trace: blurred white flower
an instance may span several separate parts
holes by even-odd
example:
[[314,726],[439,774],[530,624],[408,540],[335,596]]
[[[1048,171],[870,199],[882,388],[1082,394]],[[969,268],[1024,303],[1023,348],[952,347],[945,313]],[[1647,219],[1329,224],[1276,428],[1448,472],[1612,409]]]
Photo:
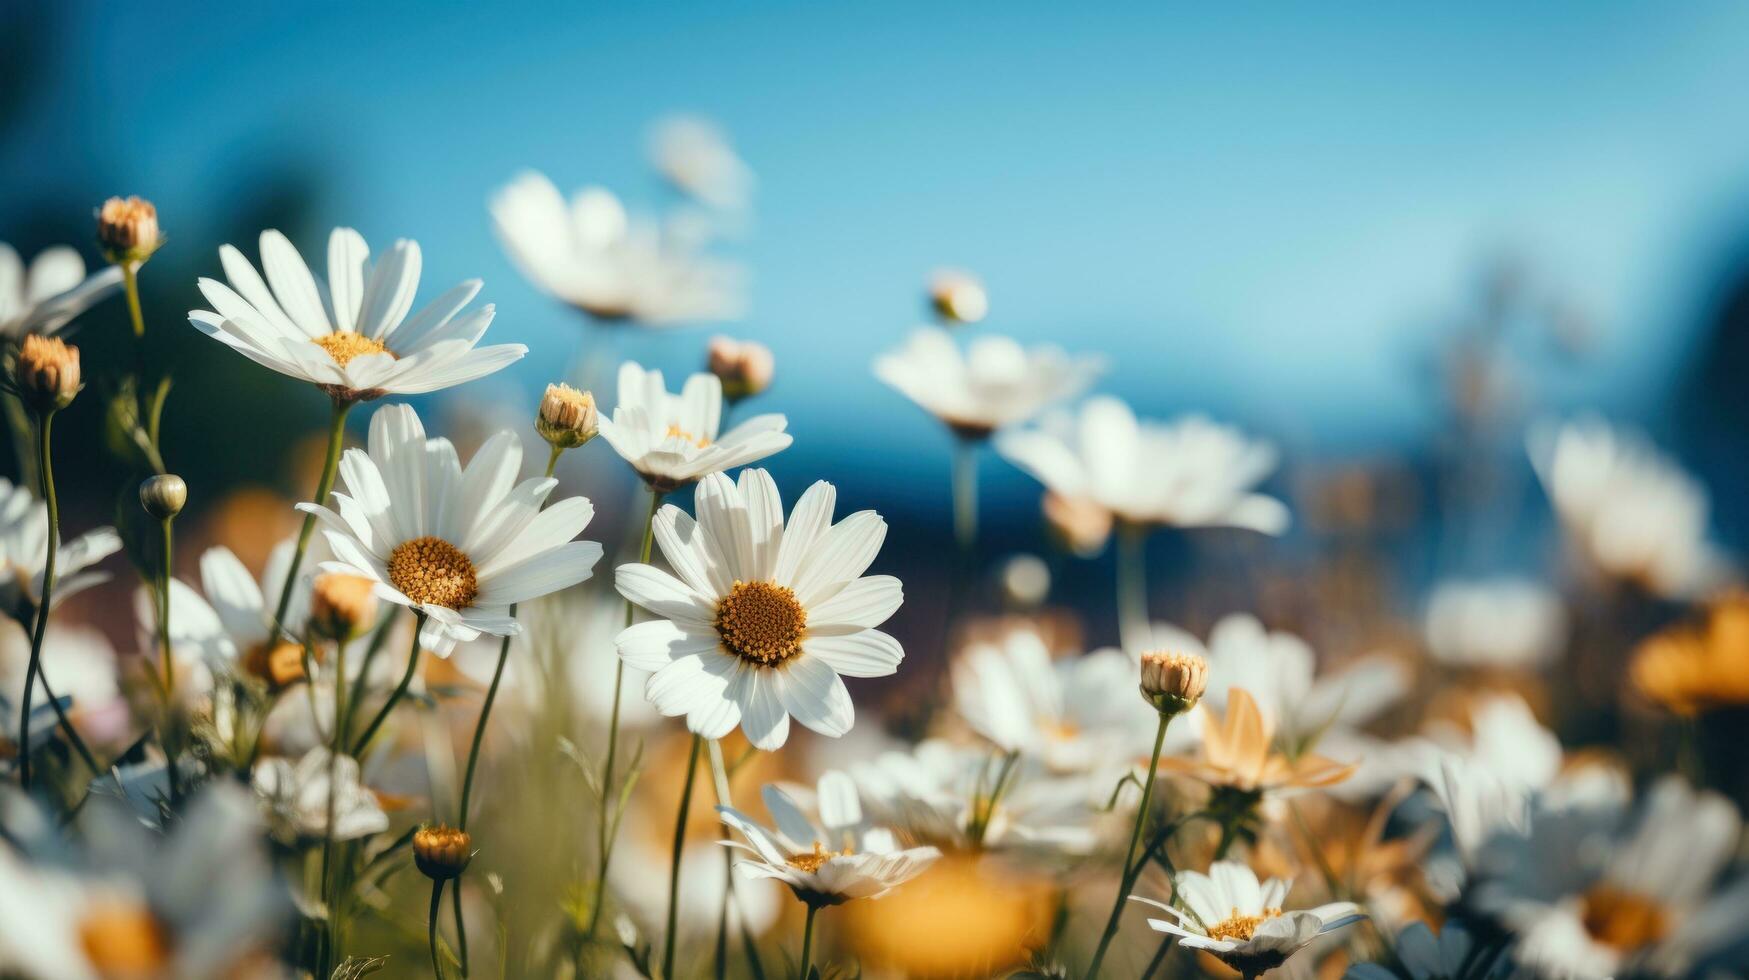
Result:
[[1071,356],[1053,345],[1026,349],[1009,337],[987,334],[973,340],[964,354],[945,330],[927,326],[914,331],[902,347],[879,356],[874,363],[874,375],[965,437],[983,437],[1003,427],[1027,421],[1049,406],[1082,393],[1105,368],[1104,359],[1097,356]]
[[1275,878],[1261,883],[1249,866],[1237,861],[1216,861],[1206,875],[1189,869],[1172,876],[1177,902],[1182,908],[1132,894],[1131,899],[1165,911],[1170,918],[1148,920],[1151,929],[1177,937],[1182,946],[1209,952],[1246,976],[1256,976],[1280,966],[1288,957],[1323,934],[1365,918],[1359,906],[1351,902],[1332,902],[1307,910],[1283,910],[1291,882]]
[[476,348],[495,313],[491,305],[457,316],[481,289],[480,280],[468,280],[443,294],[409,319],[421,272],[421,253],[417,242],[401,238],[373,267],[366,241],[352,228],[336,228],[329,238],[327,279],[319,282],[293,245],[276,229],[261,233],[260,250],[266,281],[233,245],[221,246],[220,257],[229,285],[202,277],[198,286],[214,309],[189,311],[191,325],[248,358],[281,374],[315,384],[338,401],[370,400],[386,394],[420,394],[444,389],[491,374],[519,359],[528,349],[520,343]]
[[502,431],[487,439],[464,470],[448,439],[428,439],[416,413],[408,406],[387,406],[373,414],[367,451],[346,451],[338,468],[345,491],[332,494],[337,511],[307,502],[297,507],[318,517],[336,559],[322,568],[370,578],[380,598],[414,609],[427,617],[418,642],[423,648],[445,656],[457,641],[473,640],[481,634],[513,635],[520,630],[508,606],[575,585],[589,577],[603,550],[597,542],[572,540],[588,525],[594,510],[588,498],[568,497],[542,508],[558,481],[541,477],[518,482],[523,446],[514,432]]
[[1530,457],[1562,523],[1578,550],[1595,568],[1609,576],[1636,582],[1660,596],[1692,598],[1720,585],[1734,574],[1728,561],[1708,539],[1709,501],[1706,488],[1639,435],[1619,430],[1592,416],[1563,424],[1546,423],[1532,430],[1528,442]]
[[387,831],[390,822],[371,790],[361,782],[359,762],[348,755],[332,756],[328,748],[319,746],[304,754],[295,764],[284,758],[266,758],[255,767],[254,787],[271,836],[287,846],[327,836],[329,797],[333,792],[333,839],[345,841]]
[[864,576],[885,538],[886,524],[874,511],[859,511],[834,524],[835,489],[820,481],[803,494],[786,524],[777,486],[764,470],[743,470],[738,484],[720,473],[704,478],[695,493],[696,521],[675,505],[665,505],[654,517],[654,536],[675,575],[646,564],[621,565],[616,572],[616,587],[628,600],[660,617],[625,629],[615,642],[626,665],[651,672],[645,697],[665,716],[686,716],[688,729],[707,738],[722,738],[739,725],[755,747],[772,751],[786,742],[791,716],[818,733],[837,738],[852,728],[855,709],[841,677],[879,677],[894,674],[904,654],[897,640],[874,628],[889,618],[903,601],[901,582],[888,575]]
[[708,120],[692,116],[672,116],[658,121],[652,130],[649,145],[651,161],[659,173],[676,188],[712,208],[737,210],[747,207],[755,182],[752,171],[736,152],[721,128]]
[[1249,439],[1238,430],[1195,415],[1167,423],[1139,421],[1128,406],[1116,397],[1100,396],[1087,400],[1077,417],[1057,412],[1045,418],[1038,429],[1001,433],[995,441],[998,452],[1064,499],[1094,502],[1122,520],[1138,526],[1239,527],[1276,535],[1289,525],[1288,509],[1278,500],[1251,491],[1275,469],[1278,455],[1271,445]]
[[980,322],[988,314],[988,294],[981,280],[971,273],[962,270],[945,268],[936,270],[931,274],[928,285],[929,300],[937,315],[950,324],[970,324]]
[[1547,667],[1561,654],[1567,638],[1568,623],[1565,605],[1557,593],[1537,582],[1522,579],[1502,578],[1478,580],[1451,580],[1437,584],[1428,603],[1424,623],[1424,638],[1435,660],[1456,667],[1535,669]]
[[603,321],[629,320],[649,326],[736,319],[742,314],[745,273],[739,265],[703,254],[695,235],[630,218],[618,198],[604,188],[590,187],[576,192],[569,204],[546,176],[527,170],[494,195],[489,205],[499,239],[518,270],[537,287]]
[[16,342],[29,333],[52,335],[87,309],[119,290],[122,283],[122,270],[110,265],[87,277],[85,264],[77,251],[68,246],[54,246],[41,251],[26,268],[17,252],[8,244],[0,241],[0,335]]
[[[127,737],[129,721],[127,707],[118,685],[116,653],[106,637],[96,629],[81,625],[50,624],[45,634],[40,665],[60,698],[72,700],[68,715],[87,742],[110,744]],[[4,716],[0,723],[0,741],[11,755],[20,723],[19,706],[30,654],[30,637],[23,627],[0,623],[0,691],[4,700]],[[50,729],[57,723],[40,678],[33,691],[31,708]],[[32,745],[39,744],[38,719],[32,719]]]
[[721,380],[709,373],[691,374],[679,395],[667,391],[662,373],[628,361],[621,365],[618,376],[618,401],[611,417],[600,419],[600,433],[655,491],[668,492],[694,482],[707,475],[746,465],[787,448],[793,440],[785,431],[787,420],[783,414],[762,414],[748,419],[719,436],[723,401]]
[[798,899],[813,905],[834,905],[858,898],[879,898],[923,872],[940,857],[940,850],[931,846],[901,848],[891,830],[866,825],[855,784],[844,773],[833,770],[822,775],[814,799],[816,818],[811,818],[781,787],[765,785],[762,798],[776,827],[766,828],[729,806],[717,807],[724,823],[741,834],[747,844],[724,843],[753,856],[734,865],[744,877],[777,879],[788,886]]
[[[42,589],[48,532],[47,507],[31,491],[0,477],[0,611],[31,629]],[[107,572],[86,571],[121,548],[120,536],[110,527],[101,527],[74,538],[61,540],[58,552],[53,602],[57,605],[63,600],[110,577]]]

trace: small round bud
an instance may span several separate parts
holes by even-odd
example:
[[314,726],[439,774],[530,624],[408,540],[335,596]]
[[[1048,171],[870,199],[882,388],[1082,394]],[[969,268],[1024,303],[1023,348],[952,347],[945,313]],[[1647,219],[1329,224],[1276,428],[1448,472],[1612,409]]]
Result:
[[751,341],[738,341],[725,336],[716,336],[710,341],[707,360],[707,369],[721,380],[725,398],[732,402],[759,394],[770,386],[774,373],[774,358],[769,348],[762,344]]
[[539,407],[536,425],[538,433],[551,445],[561,450],[579,447],[595,437],[599,429],[599,413],[592,393],[575,389],[565,384],[548,384]]
[[31,334],[25,337],[18,353],[13,379],[24,403],[38,414],[59,410],[70,404],[82,387],[79,349],[57,338]]
[[1188,710],[1195,705],[1204,693],[1207,683],[1207,662],[1199,655],[1157,651],[1149,651],[1142,654],[1140,668],[1140,689],[1144,699],[1162,713],[1177,714]]
[[962,270],[942,269],[931,275],[928,290],[930,304],[940,318],[950,324],[972,324],[981,321],[988,313],[987,293],[982,283],[976,276]]
[[312,631],[320,636],[338,641],[346,641],[376,620],[377,600],[371,579],[342,573],[326,573],[316,576],[312,586],[309,621]]
[[162,244],[162,238],[155,207],[151,202],[136,196],[126,198],[112,197],[103,204],[97,216],[99,242],[112,262],[119,264],[126,262],[143,262]]
[[1112,513],[1101,505],[1088,499],[1067,497],[1053,492],[1045,495],[1042,504],[1043,514],[1054,538],[1067,550],[1080,557],[1093,557],[1103,550],[1112,531],[1114,521]]
[[1020,554],[1012,557],[1003,563],[1000,572],[1000,582],[1003,598],[1010,606],[1020,609],[1033,609],[1043,603],[1049,594],[1051,586],[1051,573],[1047,564],[1036,555]]
[[181,512],[187,501],[187,487],[182,478],[173,474],[160,474],[148,478],[141,483],[139,493],[142,507],[153,517],[159,520],[174,518]]
[[416,865],[423,874],[434,880],[450,880],[463,873],[471,860],[471,835],[461,830],[440,824],[421,827],[413,836],[412,847]]

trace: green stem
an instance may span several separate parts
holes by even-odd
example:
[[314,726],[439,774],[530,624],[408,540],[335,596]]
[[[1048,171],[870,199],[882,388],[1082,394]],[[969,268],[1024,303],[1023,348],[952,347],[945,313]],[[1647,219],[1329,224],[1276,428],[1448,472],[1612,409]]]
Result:
[[[334,679],[335,699],[328,771],[328,785],[321,866],[321,883],[323,899],[329,911],[329,930],[334,948],[339,946],[342,922],[339,897],[333,894],[333,884],[330,869],[334,841],[333,830],[336,814],[337,796],[336,788],[338,759],[345,748],[344,728],[341,723],[344,716],[345,672],[345,642],[343,638],[336,642]],[[306,673],[306,683],[314,690],[314,676]]]
[[[613,695],[606,756],[599,788],[598,839],[598,862],[595,899],[591,911],[588,935],[593,940],[601,920],[613,844],[609,814],[617,751],[624,670],[624,661],[616,656]],[[653,543],[653,521],[662,500],[662,492],[652,490],[650,507],[645,524],[639,562],[648,563]],[[634,622],[636,606],[628,598],[625,610],[625,625],[629,628]]]
[[[333,404],[325,462],[314,498],[316,504],[325,506],[334,482],[343,445],[345,420],[353,403],[336,399]],[[289,606],[295,582],[317,520],[314,514],[305,514],[294,551],[281,587],[274,617],[274,639],[280,635]]]
[[37,431],[38,469],[47,512],[48,530],[42,587],[38,602],[24,689],[19,705],[20,718],[19,753],[21,786],[28,791],[31,777],[29,736],[30,716],[36,676],[40,668],[43,641],[50,612],[59,539],[58,504],[53,478],[50,453],[52,421],[55,414],[52,410],[39,414]]
[[363,751],[397,704],[405,695],[417,670],[420,659],[419,635],[426,618],[424,613],[416,612],[410,653],[406,669],[399,683],[374,717],[365,731],[355,744],[352,754],[356,757],[361,757]]
[[362,700],[370,671],[377,656],[384,646],[398,617],[400,607],[392,605],[373,635],[366,649],[357,674],[353,681],[347,699],[349,709],[348,716],[340,728],[350,736],[351,720],[350,714]]
[[1168,726],[1175,715],[1161,712],[1150,760],[1147,779],[1143,785],[1141,798],[1125,858],[1119,889],[1094,956],[1085,976],[1090,979],[1096,977],[1111,942],[1117,931],[1122,910],[1142,866],[1134,859],[1148,817],[1152,794],[1157,774],[1157,766]]
[[799,965],[798,977],[802,980],[808,980],[811,974],[812,945],[815,919],[820,906],[812,902],[808,902]]
[[167,773],[170,801],[173,806],[179,804],[181,797],[180,774],[178,764],[181,738],[175,702],[175,674],[170,625],[171,590],[173,577],[173,516],[160,519],[161,537],[161,562],[158,578],[158,621],[160,654],[164,676],[163,726],[159,734],[167,759]]
[[137,280],[137,265],[130,261],[124,261],[118,264],[123,274],[123,282],[127,305],[136,340],[143,339],[145,330]]
[[704,739],[693,734],[683,790],[674,833],[670,873],[666,933],[664,941],[663,976],[670,978],[674,977],[678,916],[679,890],[686,829],[700,752]]
[[1150,629],[1147,606],[1145,543],[1147,534],[1143,528],[1126,522],[1120,525],[1117,535],[1117,595],[1120,641],[1124,648],[1134,654],[1146,645]]
[[428,916],[428,941],[434,979],[442,980],[443,976],[437,938],[437,925],[444,886],[444,879],[435,879],[433,883],[432,894]]
[[972,439],[961,437],[956,442],[954,453],[952,488],[954,508],[954,531],[956,543],[962,551],[970,551],[977,537],[978,507],[976,444]]
[[469,961],[464,915],[462,904],[462,892],[461,881],[458,875],[452,897],[452,904],[454,923],[457,933],[457,955],[460,962],[461,976],[466,979],[469,975]]

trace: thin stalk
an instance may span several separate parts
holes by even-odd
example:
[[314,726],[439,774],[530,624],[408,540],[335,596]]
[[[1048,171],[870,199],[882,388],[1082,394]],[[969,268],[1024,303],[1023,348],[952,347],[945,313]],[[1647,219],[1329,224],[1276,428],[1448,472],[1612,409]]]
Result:
[[[334,679],[335,694],[333,728],[331,740],[323,847],[321,861],[321,883],[323,899],[328,908],[331,946],[337,948],[340,940],[342,921],[339,898],[333,894],[333,884],[330,869],[334,841],[333,832],[337,801],[336,785],[338,760],[345,747],[345,732],[342,722],[344,714],[345,674],[345,642],[342,638],[336,644]],[[306,681],[313,691],[315,679],[307,674]]]
[[812,945],[815,919],[820,906],[812,902],[808,902],[799,965],[798,976],[799,980],[808,980],[811,972]]
[[691,800],[703,739],[697,735],[692,735],[685,784],[682,795],[674,833],[669,883],[669,894],[663,964],[663,977],[674,977],[681,866]]
[[160,655],[164,674],[163,683],[164,704],[163,727],[159,734],[167,759],[167,772],[170,800],[173,806],[180,802],[181,794],[178,761],[181,746],[175,702],[175,675],[170,626],[170,595],[173,576],[173,516],[160,519],[161,537],[161,563],[158,576],[158,620]]
[[1116,584],[1120,639],[1122,646],[1133,653],[1147,645],[1149,631],[1147,603],[1145,548],[1146,532],[1144,528],[1127,522],[1120,525],[1117,535],[1117,575]]
[[[325,506],[334,482],[344,440],[345,419],[353,403],[336,399],[333,403],[325,462],[314,498],[316,504]],[[281,587],[274,617],[274,638],[279,637],[289,605],[294,584],[315,525],[315,514],[305,514],[294,551]]]
[[962,551],[970,551],[977,537],[978,505],[976,443],[971,438],[959,437],[955,443],[952,477],[952,491],[954,511],[954,531],[956,543]]
[[[735,907],[744,931],[746,927],[746,918],[740,903],[733,872],[734,852],[725,847],[725,888],[720,909],[714,961],[715,980],[721,980],[726,976],[728,963],[728,921],[731,904]],[[725,763],[720,740],[711,740],[707,743],[708,757],[717,803],[721,806],[732,806],[730,781],[731,769]],[[756,949],[750,941],[746,946],[750,968],[756,976],[763,976]],[[750,746],[747,752],[758,751]]]
[[452,897],[452,906],[454,922],[457,933],[457,955],[460,962],[461,977],[467,978],[469,974],[468,951],[464,916],[462,904],[462,894],[461,881],[458,875]]
[[[613,843],[610,832],[609,813],[617,751],[623,682],[624,662],[616,656],[613,695],[606,756],[599,788],[598,839],[598,862],[595,899],[592,906],[588,935],[593,940],[601,920]],[[660,492],[652,489],[650,506],[645,525],[639,562],[648,563],[653,543],[653,520],[663,498]],[[625,625],[629,628],[634,622],[636,606],[628,598],[625,611]]]
[[1166,732],[1171,721],[1175,715],[1161,712],[1150,760],[1148,775],[1142,789],[1142,795],[1126,854],[1119,889],[1094,956],[1085,976],[1090,979],[1096,977],[1111,942],[1117,931],[1122,910],[1142,866],[1146,862],[1136,863],[1136,851],[1148,817],[1152,794],[1157,774],[1157,766]]
[[438,948],[437,933],[437,925],[444,886],[443,879],[435,879],[433,883],[432,894],[428,916],[428,939],[433,975],[436,980],[443,980],[443,972]]
[[[347,700],[349,707],[355,709],[362,699],[369,674],[375,659],[384,646],[397,620],[400,607],[396,605],[390,605],[388,614],[379,625],[374,633],[361,661],[357,675],[353,681]],[[350,735],[351,719],[349,716],[341,729]]]
[[420,658],[419,635],[426,618],[423,612],[417,612],[407,667],[399,683],[374,717],[362,736],[356,742],[352,753],[355,757],[360,755],[397,704],[405,695],[417,670]]
[[19,751],[21,788],[28,789],[31,777],[29,736],[30,712],[36,677],[40,669],[42,645],[50,612],[59,540],[58,503],[53,479],[50,448],[53,410],[39,414],[37,430],[37,462],[42,492],[47,508],[48,530],[42,587],[37,609],[23,694],[19,704],[20,720]]
[[137,279],[138,265],[131,261],[124,261],[118,264],[123,274],[123,282],[127,305],[136,341],[144,338],[145,329]]

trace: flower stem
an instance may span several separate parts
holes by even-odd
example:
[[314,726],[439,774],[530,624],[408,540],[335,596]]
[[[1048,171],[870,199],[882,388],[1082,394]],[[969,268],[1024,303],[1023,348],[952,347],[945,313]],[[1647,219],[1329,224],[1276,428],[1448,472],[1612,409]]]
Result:
[[[353,403],[336,399],[333,403],[325,462],[314,498],[316,504],[325,506],[334,482],[344,440],[345,419]],[[274,616],[274,639],[280,635],[289,606],[295,582],[317,520],[314,514],[305,514],[294,551],[282,584]]]
[[[595,899],[592,906],[588,934],[593,939],[601,919],[613,844],[609,814],[617,751],[624,670],[624,662],[616,655],[612,706],[610,716],[606,757],[599,787],[598,836],[598,863]],[[653,520],[660,506],[663,494],[653,489],[641,547],[640,562],[648,564],[653,542]],[[636,605],[627,599],[624,624],[629,628],[634,620]]]
[[143,339],[145,330],[138,286],[138,266],[133,261],[124,261],[118,264],[122,272],[123,282],[127,305],[136,340]]
[[808,980],[811,972],[812,945],[815,919],[820,906],[812,902],[808,902],[799,964],[798,977],[802,980]]
[[956,440],[954,454],[952,484],[954,512],[954,531],[956,543],[962,551],[970,551],[977,537],[978,507],[976,443],[971,439],[962,437]]
[[20,719],[19,752],[21,787],[28,789],[31,781],[29,735],[31,706],[37,673],[40,669],[42,645],[50,612],[59,539],[58,506],[51,464],[51,437],[52,421],[55,414],[52,410],[39,414],[37,430],[38,470],[47,511],[48,531],[42,584],[36,614],[23,694],[19,704]]
[[692,736],[686,775],[674,832],[669,884],[667,927],[664,943],[663,976],[674,977],[678,914],[679,889],[686,828],[703,739],[696,734]]
[[1146,581],[1145,528],[1126,522],[1120,525],[1117,535],[1117,599],[1121,645],[1133,655],[1147,644],[1149,628]]
[[360,755],[397,704],[405,695],[417,670],[420,659],[419,635],[426,619],[424,612],[416,612],[410,653],[406,669],[399,683],[374,717],[362,735],[356,742],[352,753],[355,757]]
[[[725,847],[725,887],[720,910],[714,962],[715,977],[719,980],[726,976],[728,964],[728,930],[729,912],[732,905],[736,909],[745,938],[746,918],[741,906],[733,872],[734,852]],[[721,806],[732,806],[729,770],[725,763],[720,740],[711,740],[707,743],[708,755],[717,803]],[[764,975],[755,946],[750,940],[745,944],[751,970],[757,976]],[[748,753],[758,751],[750,746]]]
[[1136,851],[1148,818],[1152,794],[1157,774],[1157,766],[1166,733],[1174,714],[1161,712],[1150,760],[1147,778],[1142,787],[1142,795],[1126,854],[1119,889],[1094,956],[1085,976],[1090,980],[1096,976],[1117,929],[1124,904],[1144,862],[1136,863]]
[[[323,900],[328,909],[328,928],[331,939],[329,949],[337,948],[340,941],[342,921],[339,899],[334,895],[330,869],[334,840],[333,833],[337,801],[336,785],[338,760],[345,747],[345,730],[343,726],[345,685],[345,642],[343,638],[336,643],[334,678],[335,695],[328,777],[323,847],[321,861],[321,884]],[[314,688],[314,680],[307,675],[306,682]]]
[[159,610],[158,617],[160,654],[164,675],[164,730],[160,732],[160,741],[169,743],[164,746],[167,757],[170,798],[173,805],[180,800],[181,791],[177,760],[180,750],[180,735],[176,733],[177,723],[175,701],[175,675],[170,626],[171,591],[173,576],[173,516],[160,519],[161,537],[161,558],[158,587]]
[[428,941],[434,979],[443,980],[443,973],[439,954],[437,936],[437,926],[444,886],[444,879],[435,879],[433,883],[432,894],[428,916]]

